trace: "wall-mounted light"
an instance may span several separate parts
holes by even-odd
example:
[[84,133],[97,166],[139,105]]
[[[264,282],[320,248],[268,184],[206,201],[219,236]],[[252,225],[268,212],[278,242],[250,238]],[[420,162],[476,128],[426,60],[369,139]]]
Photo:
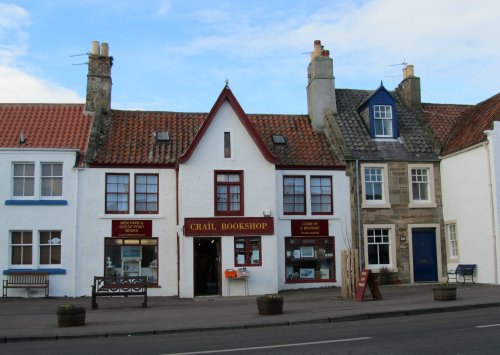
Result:
[[401,235],[400,238],[400,242],[406,242],[406,236],[405,235]]
[[270,217],[271,215],[271,211],[269,210],[263,210],[263,216],[266,217]]

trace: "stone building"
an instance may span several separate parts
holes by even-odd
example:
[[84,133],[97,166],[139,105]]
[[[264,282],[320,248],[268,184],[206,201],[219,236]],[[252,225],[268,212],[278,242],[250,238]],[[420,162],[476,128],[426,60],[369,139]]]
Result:
[[376,273],[391,273],[393,279],[406,283],[425,281],[437,281],[446,276],[440,176],[438,152],[439,146],[430,138],[420,113],[420,79],[414,75],[412,65],[405,67],[403,80],[395,91],[390,92],[382,84],[374,90],[337,89],[334,82],[333,61],[317,40],[309,68],[308,98],[316,97],[315,102],[324,102],[322,109],[315,108],[315,114],[310,113],[314,128],[324,130],[337,157],[346,164],[351,184],[351,204],[353,245],[360,248],[360,267],[370,269]]

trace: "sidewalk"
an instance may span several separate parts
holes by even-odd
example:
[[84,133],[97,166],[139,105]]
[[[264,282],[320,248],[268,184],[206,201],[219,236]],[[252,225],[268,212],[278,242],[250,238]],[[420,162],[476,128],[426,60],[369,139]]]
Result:
[[[407,285],[381,286],[380,290],[383,300],[377,301],[368,299],[362,302],[340,299],[340,288],[330,288],[288,291],[282,292],[284,299],[284,310],[282,315],[262,316],[257,313],[256,296],[240,297],[207,297],[191,299],[180,299],[176,297],[148,297],[148,309],[141,308],[142,297],[130,297],[98,298],[99,309],[91,310],[90,297],[76,298],[4,298],[0,300],[0,342],[31,340],[44,338],[51,339],[70,337],[96,337],[161,333],[281,325],[312,322],[323,322],[386,317],[500,306],[500,286],[473,284],[459,284],[456,301],[434,301],[431,289],[433,285]],[[56,307],[63,303],[82,304],[87,307],[86,325],[78,327],[57,327]],[[367,298],[371,294],[367,289]]]

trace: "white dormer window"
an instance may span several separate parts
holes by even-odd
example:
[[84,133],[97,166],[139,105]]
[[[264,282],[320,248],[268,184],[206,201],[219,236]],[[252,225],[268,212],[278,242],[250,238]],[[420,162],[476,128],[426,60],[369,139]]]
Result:
[[374,121],[375,137],[380,138],[393,138],[393,131],[392,129],[393,125],[393,121],[392,106],[388,105],[373,105],[374,113]]

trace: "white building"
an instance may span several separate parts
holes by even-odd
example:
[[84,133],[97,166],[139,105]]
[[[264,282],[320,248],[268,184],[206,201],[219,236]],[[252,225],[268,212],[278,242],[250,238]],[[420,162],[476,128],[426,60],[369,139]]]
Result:
[[499,261],[500,255],[498,194],[500,190],[500,127],[498,123],[500,119],[500,93],[489,99],[467,110],[458,118],[451,131],[443,148],[441,166],[441,179],[443,198],[443,211],[446,235],[448,270],[454,270],[458,264],[477,264],[477,269],[473,279],[477,282],[499,284]]
[[[83,114],[83,105],[19,104],[0,104],[0,172],[0,197],[2,201],[0,208],[0,267],[4,275],[17,270],[34,270],[45,271],[50,274],[50,295],[57,296],[74,295],[77,287],[76,278],[78,271],[76,261],[80,257],[79,240],[79,223],[78,208],[80,204],[78,190],[81,182],[80,157],[85,154],[92,118]],[[22,289],[11,289],[8,296],[27,296],[27,291]],[[43,291],[33,289],[32,296],[43,295]]]

